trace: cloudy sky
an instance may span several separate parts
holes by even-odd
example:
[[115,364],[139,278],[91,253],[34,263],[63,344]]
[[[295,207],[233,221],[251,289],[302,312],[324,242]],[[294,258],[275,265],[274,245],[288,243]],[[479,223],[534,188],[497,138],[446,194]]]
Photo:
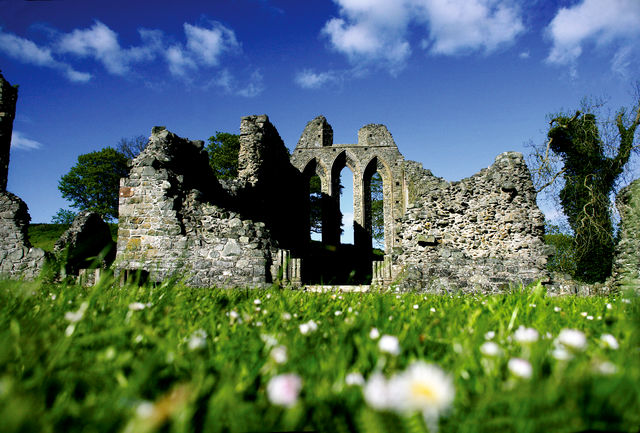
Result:
[[497,154],[510,150],[526,152],[525,143],[543,141],[547,114],[576,108],[584,96],[607,97],[612,109],[631,104],[631,82],[640,79],[640,0],[308,0],[112,1],[60,0],[44,1],[0,0],[0,69],[7,80],[20,86],[14,131],[8,189],[22,197],[28,204],[34,222],[48,222],[59,208],[68,206],[57,189],[58,180],[76,163],[78,155],[116,144],[120,138],[149,134],[153,125],[164,125],[181,136],[205,140],[217,131],[238,132],[241,115],[268,114],[290,150],[294,147],[307,121],[322,113],[332,125],[336,143],[356,143],[358,128],[369,123],[382,123],[388,126],[405,158],[417,161],[449,181],[466,177],[491,164]]

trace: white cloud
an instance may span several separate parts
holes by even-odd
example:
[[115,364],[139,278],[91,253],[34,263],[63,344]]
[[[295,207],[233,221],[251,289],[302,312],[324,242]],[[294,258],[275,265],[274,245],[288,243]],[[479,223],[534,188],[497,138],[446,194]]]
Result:
[[340,7],[341,18],[334,18],[328,21],[322,30],[322,34],[327,36],[335,50],[348,56],[353,63],[362,63],[383,62],[386,67],[393,72],[401,69],[412,51],[406,39],[407,28],[410,21],[409,9],[406,2],[391,2],[387,0],[334,0]]
[[249,98],[255,97],[264,91],[263,74],[258,70],[253,72],[250,76],[246,84],[239,84],[237,79],[230,73],[228,69],[224,69],[216,76],[209,81],[204,88],[217,87],[222,89],[227,93]]
[[[166,42],[163,31],[139,28],[140,44],[127,47],[121,46],[118,34],[102,22],[96,20],[92,26],[62,34],[52,30],[48,32],[51,40],[49,46],[40,46],[29,40],[0,30],[0,51],[25,63],[58,69],[72,82],[85,82],[92,78],[91,74],[77,71],[67,61],[82,59],[93,60],[102,64],[107,72],[114,75],[122,76],[137,72],[139,76],[143,71],[134,71],[134,66],[162,59],[166,64],[170,74],[187,82],[191,82],[196,73],[220,67],[224,55],[241,53],[241,44],[237,39],[233,30],[213,20],[202,27],[184,22],[184,42]],[[225,69],[221,72],[217,86],[238,95],[250,97],[260,93],[264,90],[263,78],[260,72],[254,72],[245,86],[238,88],[230,72]]]
[[40,142],[27,138],[19,131],[14,130],[12,135],[11,146],[12,149],[21,150],[33,150],[41,148],[43,146]]
[[165,57],[172,75],[179,77],[187,77],[187,70],[194,70],[198,68],[195,61],[190,58],[187,53],[186,54],[180,45],[174,45],[167,48],[165,52]]
[[69,33],[62,36],[58,42],[56,48],[60,53],[70,53],[82,57],[90,57],[102,63],[107,71],[115,75],[123,75],[129,72],[131,63],[151,60],[155,58],[161,39],[161,35],[158,31],[144,30],[139,30],[144,45],[125,49],[120,46],[117,34],[102,22],[96,21],[93,26],[87,29],[76,29]]
[[251,75],[248,83],[243,87],[239,89],[235,92],[237,95],[249,98],[254,97],[258,95],[264,91],[263,76],[260,71],[254,71]]
[[519,10],[512,0],[334,0],[338,4],[340,17],[329,20],[322,29],[322,34],[328,37],[333,49],[346,55],[352,63],[365,66],[381,63],[393,73],[403,68],[411,53],[409,38],[409,30],[421,29],[427,33],[423,38],[422,46],[432,54],[452,55],[474,51],[491,52],[503,45],[511,43],[525,30]]
[[5,33],[0,28],[0,51],[24,63],[56,69],[62,71],[70,81],[79,82],[86,82],[91,78],[91,74],[77,71],[69,65],[63,62],[57,60],[53,57],[51,49],[46,47],[41,47],[33,42],[10,33]]
[[295,82],[301,87],[307,89],[314,89],[322,87],[326,84],[339,82],[341,79],[338,73],[334,71],[319,72],[317,73],[310,69],[306,69],[295,74]]
[[566,8],[561,8],[546,29],[546,34],[551,40],[553,45],[547,59],[549,63],[564,65],[574,65],[582,54],[584,45],[591,43],[600,48],[608,47],[615,43],[620,47],[612,66],[619,68],[627,50],[637,43],[640,35],[640,0],[609,0],[605,3],[600,0],[582,0],[579,4]]
[[234,52],[240,51],[240,45],[237,40],[234,32],[230,29],[217,22],[211,22],[211,28],[198,27],[187,23],[184,24],[184,29],[187,40],[186,46],[192,55],[205,65],[216,66],[219,64],[219,58],[225,51]]
[[416,7],[420,10],[429,28],[429,39],[423,40],[423,47],[428,47],[433,54],[452,55],[470,51],[483,50],[487,52],[492,52],[502,45],[511,43],[525,30],[518,7],[511,1],[507,0],[415,0]]
[[622,77],[626,79],[631,78],[632,74],[632,68],[634,49],[630,44],[619,49],[614,56],[611,61],[611,70]]
[[519,56],[522,59],[528,59],[530,56],[530,52],[528,51],[524,51],[520,53]]
[[170,72],[175,76],[182,78],[187,78],[187,72],[193,72],[197,70],[201,67],[214,67],[219,66],[221,57],[225,53],[239,53],[241,50],[241,44],[237,41],[234,31],[217,22],[210,22],[210,28],[196,26],[186,23],[184,25],[184,29],[186,40],[186,45],[175,44],[167,48],[163,54],[169,66]]

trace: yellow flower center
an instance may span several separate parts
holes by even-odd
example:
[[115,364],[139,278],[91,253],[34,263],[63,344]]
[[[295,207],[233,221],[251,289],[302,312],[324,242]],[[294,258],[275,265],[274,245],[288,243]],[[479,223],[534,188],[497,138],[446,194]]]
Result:
[[428,386],[423,383],[416,382],[411,385],[411,393],[415,396],[419,398],[423,398],[431,402],[435,401],[437,396],[433,388]]

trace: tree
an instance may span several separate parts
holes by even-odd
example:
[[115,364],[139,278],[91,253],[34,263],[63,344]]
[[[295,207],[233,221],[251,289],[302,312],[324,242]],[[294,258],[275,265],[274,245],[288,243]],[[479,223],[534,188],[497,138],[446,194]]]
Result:
[[60,208],[57,212],[52,218],[51,223],[54,224],[63,224],[68,225],[72,224],[77,214],[68,209]]
[[598,122],[596,112],[601,105],[586,105],[573,115],[561,114],[552,117],[545,146],[533,148],[534,173],[540,186],[539,191],[553,184],[560,178],[563,184],[558,196],[563,210],[574,233],[576,268],[574,277],[587,282],[603,281],[610,275],[614,249],[614,236],[611,215],[612,211],[610,198],[633,150],[637,150],[634,140],[637,127],[640,122],[640,103],[634,110],[635,115],[630,117],[624,108],[619,110],[614,120]]
[[128,159],[130,160],[138,156],[144,149],[148,143],[148,139],[144,135],[140,135],[129,138],[121,138],[116,146],[116,150],[124,155]]
[[60,178],[58,187],[64,198],[71,201],[73,207],[81,211],[88,210],[99,213],[107,222],[118,218],[118,199],[120,178],[128,176],[127,157],[123,154],[110,147],[98,151],[78,156],[78,163],[66,174]]
[[566,227],[547,222],[545,225],[545,243],[554,247],[555,251],[554,255],[550,257],[546,268],[551,272],[557,272],[569,275],[575,275],[576,271],[576,267],[574,237]]
[[370,185],[371,189],[371,202],[372,224],[372,238],[374,247],[380,247],[384,250],[384,220],[383,197],[383,186],[382,177],[377,172],[372,176]]
[[319,176],[315,175],[310,178],[309,186],[310,214],[310,231],[319,234],[322,232],[322,206],[323,196],[321,190],[321,181]]
[[209,138],[209,142],[206,147],[210,160],[210,165],[218,178],[225,179],[236,178],[238,175],[238,156],[240,148],[239,135],[216,131],[216,135]]

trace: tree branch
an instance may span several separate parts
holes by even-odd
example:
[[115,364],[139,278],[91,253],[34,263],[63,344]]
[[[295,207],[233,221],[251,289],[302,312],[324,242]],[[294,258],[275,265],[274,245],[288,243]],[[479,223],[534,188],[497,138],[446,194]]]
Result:
[[538,193],[545,189],[547,187],[554,183],[556,179],[566,171],[566,168],[564,168],[558,172],[553,176],[551,180],[546,183],[536,190],[536,193]]

